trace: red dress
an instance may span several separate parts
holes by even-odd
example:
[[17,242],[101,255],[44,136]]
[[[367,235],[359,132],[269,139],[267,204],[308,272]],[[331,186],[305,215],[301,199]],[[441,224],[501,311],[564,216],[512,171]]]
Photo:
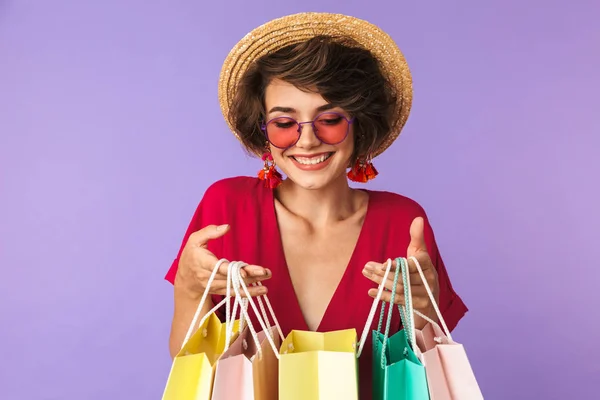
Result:
[[[191,221],[178,254],[165,278],[173,284],[180,254],[190,234],[208,225],[230,224],[231,230],[221,238],[209,242],[208,247],[218,258],[225,258],[231,261],[240,261],[269,268],[273,277],[264,283],[269,289],[268,296],[285,336],[292,330],[309,330],[298,303],[286,263],[275,211],[273,191],[264,187],[262,181],[249,177],[235,177],[218,181],[208,188]],[[453,289],[436,244],[433,233],[423,210],[415,201],[397,194],[380,191],[368,191],[369,201],[366,216],[354,252],[317,330],[321,332],[355,328],[359,337],[362,333],[373,299],[368,296],[368,290],[378,286],[363,276],[362,271],[368,261],[383,262],[389,258],[405,257],[410,240],[409,227],[414,217],[421,216],[425,219],[425,240],[431,258],[438,272],[440,289],[439,296],[440,308],[449,329],[453,329],[466,312],[467,307]],[[372,352],[370,335],[359,361],[360,396],[362,400],[371,399]],[[392,327],[392,333],[402,328],[399,317],[396,312]],[[215,304],[221,300],[222,296],[212,296]],[[372,328],[377,328],[377,314]]]

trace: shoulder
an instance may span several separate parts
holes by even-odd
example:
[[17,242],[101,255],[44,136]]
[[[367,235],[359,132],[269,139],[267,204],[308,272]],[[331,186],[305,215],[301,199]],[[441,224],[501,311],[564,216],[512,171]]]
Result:
[[262,187],[261,182],[258,178],[251,177],[247,176],[238,176],[234,177],[230,177],[219,180],[211,184],[208,188],[206,192],[208,193],[221,194],[230,194],[241,193],[245,192],[249,189],[253,189]]
[[401,215],[413,218],[419,216],[425,217],[426,215],[424,208],[415,200],[406,196],[396,193],[385,191],[367,191],[372,199],[385,211],[390,214]]
[[259,179],[245,176],[238,176],[219,180],[213,183],[205,190],[204,194],[199,202],[188,229],[188,233],[196,231],[208,225],[216,225],[229,224],[239,218],[244,219],[253,214],[247,211],[258,207],[264,195],[265,188]]
[[251,197],[256,194],[257,191],[264,190],[264,187],[261,181],[257,178],[246,176],[238,176],[234,177],[230,177],[219,180],[211,184],[206,190],[203,199],[204,202],[212,203],[212,202],[217,201],[221,202],[230,199],[240,199],[240,197]]

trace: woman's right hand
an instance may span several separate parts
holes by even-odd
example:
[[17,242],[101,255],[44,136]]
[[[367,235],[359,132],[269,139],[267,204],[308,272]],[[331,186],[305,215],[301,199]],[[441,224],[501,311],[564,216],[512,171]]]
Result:
[[[219,226],[209,225],[191,234],[180,256],[175,282],[175,286],[183,289],[194,297],[200,298],[204,292],[209,278],[216,264],[220,260],[206,248],[209,240],[218,238],[226,234],[230,228],[228,224]],[[241,272],[251,296],[263,295],[267,293],[267,288],[263,286],[249,286],[253,283],[263,281],[271,278],[271,270],[255,265],[247,265]],[[226,295],[228,263],[224,262],[220,266],[210,288],[210,294]]]

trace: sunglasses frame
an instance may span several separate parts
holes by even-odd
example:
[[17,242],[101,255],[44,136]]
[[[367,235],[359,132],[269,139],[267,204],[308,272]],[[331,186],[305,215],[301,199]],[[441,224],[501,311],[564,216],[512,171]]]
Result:
[[[303,125],[307,124],[311,124],[315,137],[322,143],[330,145],[336,145],[342,143],[347,137],[351,126],[355,119],[354,117],[348,119],[344,114],[337,112],[330,111],[326,111],[319,114],[311,121],[300,122],[293,118],[292,117],[282,116],[275,117],[269,120],[265,123],[262,123],[260,127],[264,134],[268,142],[275,147],[279,149],[287,149],[293,147],[301,139]],[[343,138],[339,141],[335,143],[330,143],[326,142],[319,136],[318,131],[315,126],[315,122],[322,116],[327,114],[333,114],[338,116],[344,119],[348,124],[346,132]],[[297,130],[298,134],[296,139],[293,143],[288,146],[284,147],[277,146],[270,140],[268,135],[267,128],[268,124],[272,122],[272,121],[283,118],[284,118],[295,122],[298,126]]]

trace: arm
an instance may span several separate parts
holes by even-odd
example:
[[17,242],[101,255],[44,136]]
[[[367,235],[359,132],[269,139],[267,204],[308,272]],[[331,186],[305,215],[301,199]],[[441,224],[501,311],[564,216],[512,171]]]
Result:
[[[222,238],[229,230],[228,221],[227,208],[222,206],[227,195],[225,186],[221,183],[215,183],[208,188],[193,215],[186,231],[177,256],[166,274],[165,279],[173,284],[174,296],[174,307],[169,340],[169,350],[172,358],[180,351],[184,339],[205,289],[205,284],[217,260],[215,253],[219,254],[222,250]],[[212,296],[208,296],[200,317],[204,316],[213,307]],[[216,276],[212,290],[222,277]]]
[[[407,258],[414,257],[418,260],[425,277],[447,325],[450,330],[454,329],[460,320],[468,310],[459,296],[455,293],[440,255],[431,228],[424,217],[416,217],[412,222],[410,229],[410,243],[407,250]],[[413,308],[433,320],[439,322],[429,296],[414,262],[408,259],[413,304]],[[383,263],[368,263],[363,271],[364,275],[379,285],[383,281],[385,268]],[[396,296],[393,300],[389,291],[383,293],[381,300],[388,302],[392,301],[397,304],[404,304],[403,288],[401,282],[396,289]],[[415,327],[420,330],[427,324],[426,320],[416,315],[415,320]],[[393,276],[388,276],[386,287],[390,291],[393,287]],[[371,289],[368,294],[375,299],[377,293],[377,289]],[[399,267],[394,261],[393,270]]]
[[[426,216],[424,216],[424,243],[426,243],[427,256],[420,263],[424,270],[424,274],[431,288],[440,311],[449,329],[453,330],[468,310],[468,309],[453,287],[448,273],[436,242],[435,236],[432,228]],[[439,322],[437,315],[426,294],[421,286],[421,297],[426,301],[421,312],[436,322]],[[421,329],[426,325],[426,321],[419,317],[415,319],[416,329]],[[415,279],[419,283],[423,283],[417,272]],[[430,271],[426,271],[423,261],[429,265]],[[410,261],[411,267],[411,273],[415,266]]]
[[[185,337],[202,296],[205,292],[208,280],[216,264],[223,253],[223,243],[224,237],[230,230],[229,222],[236,224],[235,213],[230,204],[226,201],[231,195],[231,188],[224,181],[211,186],[206,192],[195,213],[190,223],[178,254],[165,278],[174,285],[174,310],[169,341],[169,348],[172,358],[180,351]],[[209,295],[226,295],[228,263],[222,263],[209,290]],[[249,265],[241,272],[245,279],[247,285],[270,278],[270,271],[258,266]],[[205,316],[214,306],[212,296],[208,295],[200,316]],[[254,296],[266,293],[266,286],[249,286],[250,295]]]
[[[175,307],[171,327],[169,346],[171,356],[175,357],[181,348],[203,294],[208,290],[208,294],[226,295],[228,269],[229,263],[225,262],[221,264],[210,287],[207,287],[208,280],[219,260],[212,252],[207,249],[209,240],[219,238],[229,231],[229,225],[216,226],[210,225],[192,234],[182,253],[174,281],[174,301]],[[247,265],[241,273],[248,285],[271,278],[271,274],[269,270],[255,265]],[[199,317],[204,317],[214,306],[211,296],[207,295]],[[267,288],[263,286],[249,286],[248,290],[251,296],[257,296],[266,294]]]
[[[222,292],[226,286],[227,266],[222,264],[210,288],[207,287],[208,280],[218,259],[208,248],[209,241],[219,238],[229,231],[229,225],[216,226],[210,225],[188,235],[186,243],[171,269],[176,268],[175,275],[172,279],[174,287],[174,310],[169,341],[170,356],[175,357],[181,348],[202,296],[207,289],[211,293]],[[204,317],[213,307],[211,296],[207,296],[200,314],[200,318]]]

